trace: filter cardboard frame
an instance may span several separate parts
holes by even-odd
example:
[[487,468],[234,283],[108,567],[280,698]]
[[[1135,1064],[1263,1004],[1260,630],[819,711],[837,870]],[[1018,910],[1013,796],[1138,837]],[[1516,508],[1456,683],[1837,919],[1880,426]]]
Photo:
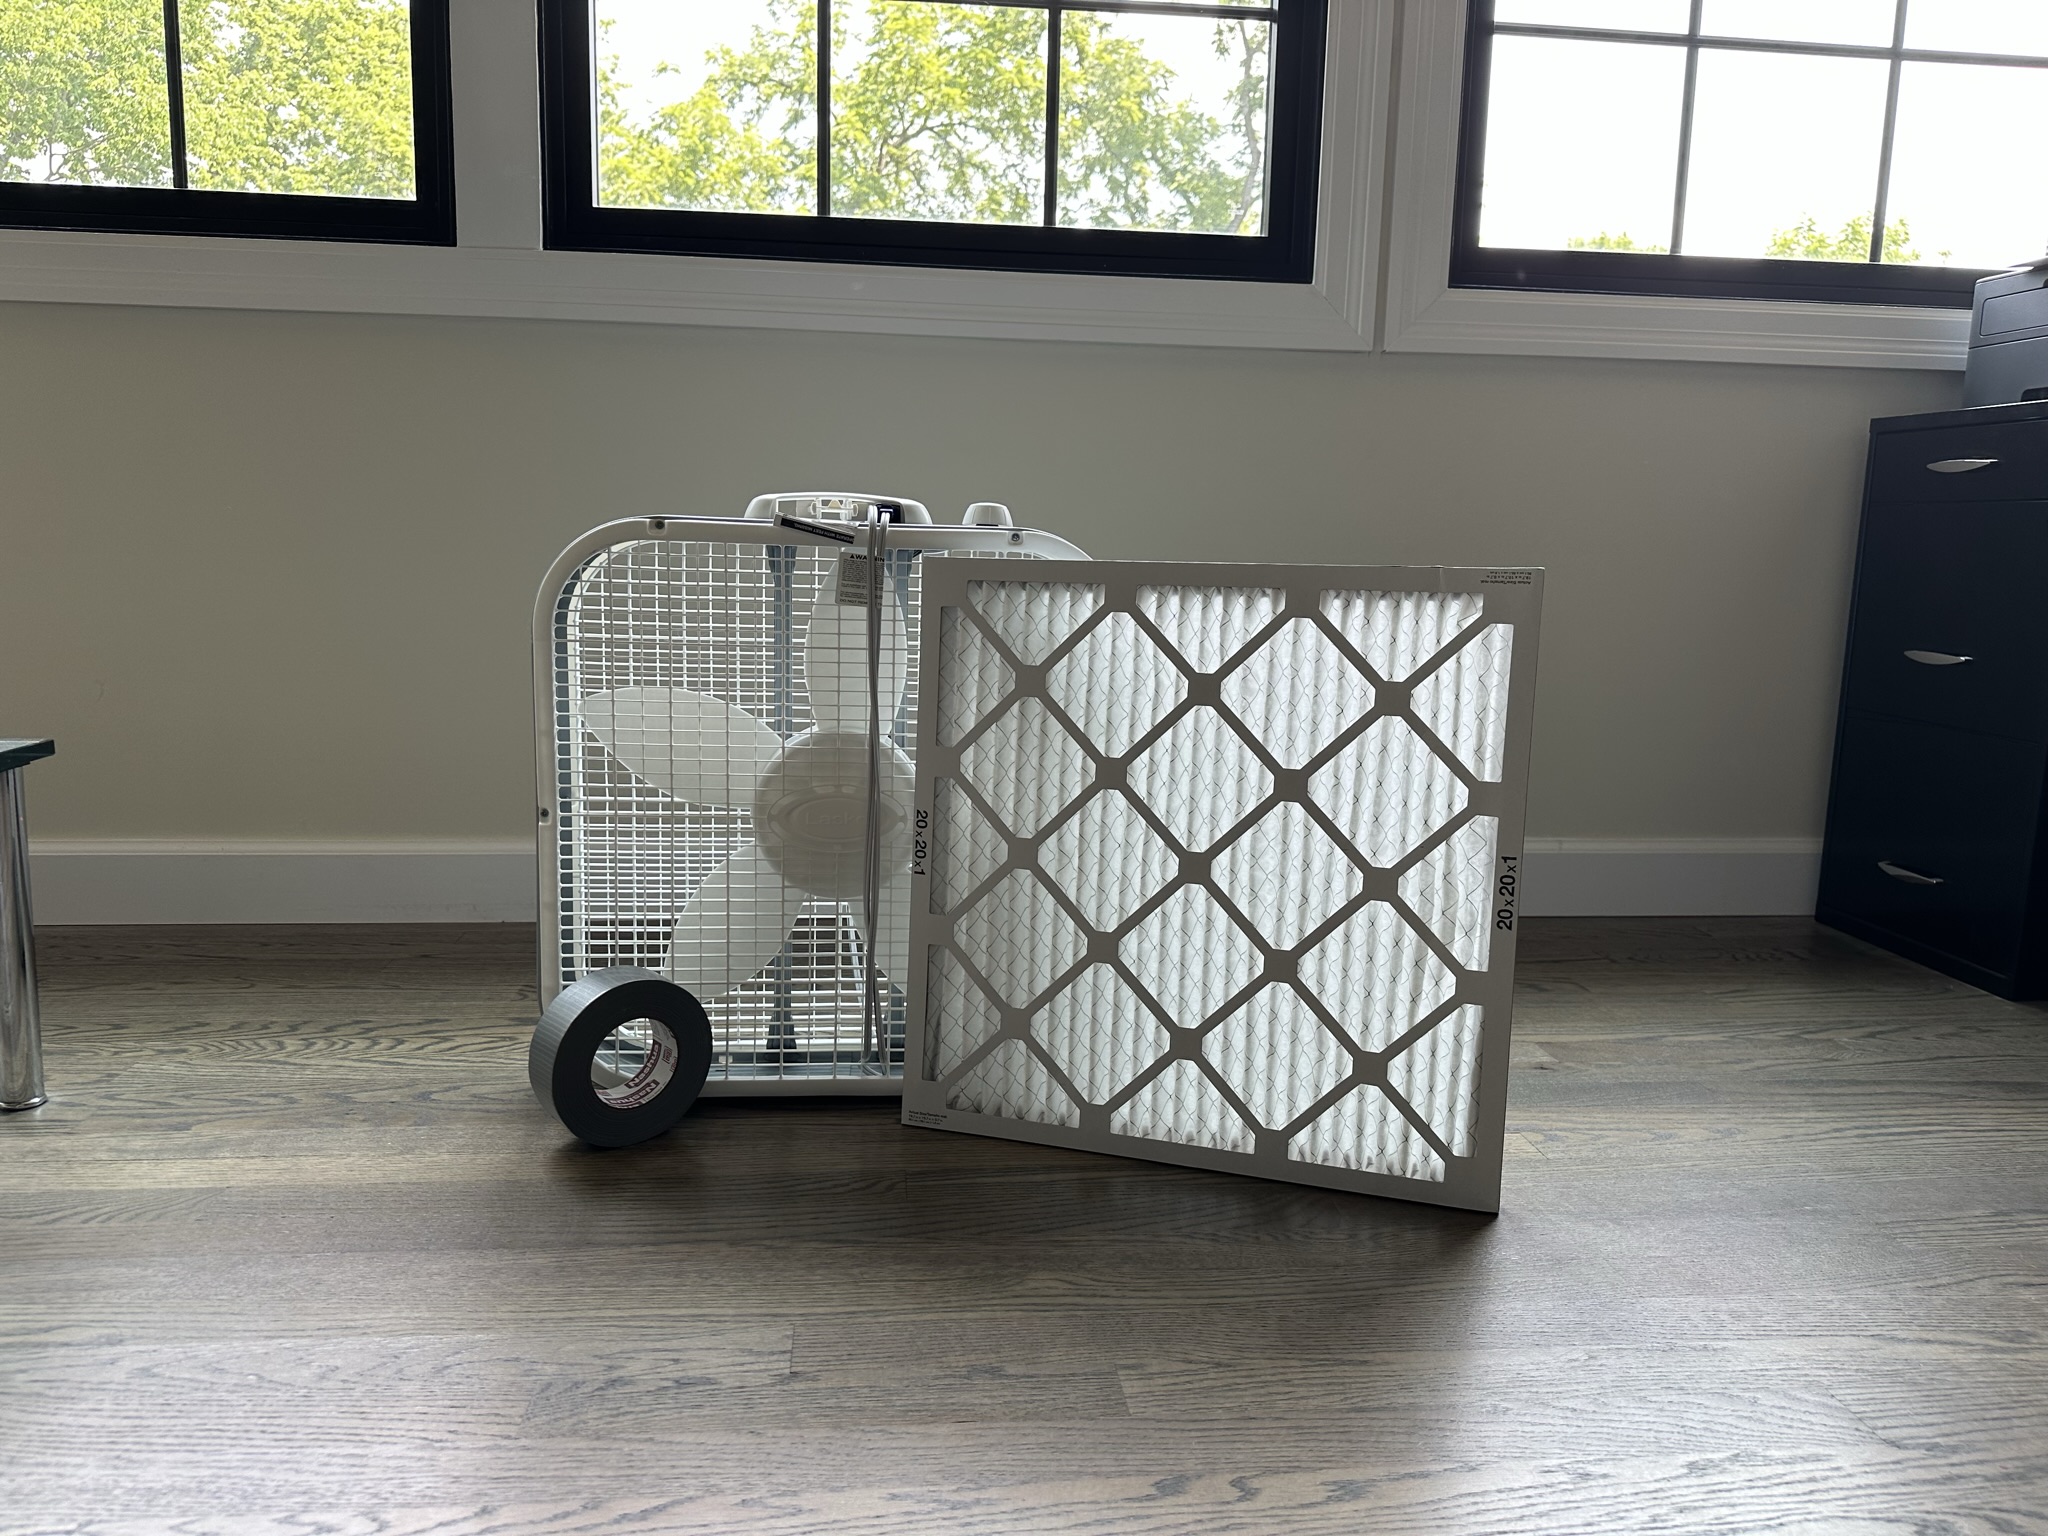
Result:
[[[925,575],[903,1122],[1489,1212],[1499,1208],[1520,879],[1543,572],[1529,568],[1251,566],[1149,562],[935,562]],[[1191,847],[1157,806],[1161,744],[1209,710],[1261,761],[1266,792],[1204,847]],[[1410,844],[1376,864],[1326,806],[1336,786],[1366,782],[1397,736],[1403,752],[1426,748],[1441,813],[1446,768],[1462,803]],[[1143,975],[1147,924],[1177,900],[1228,916],[1227,948],[1257,950],[1255,971],[1226,974],[1227,1000],[1198,1017],[1176,1017]],[[1304,978],[1341,937],[1355,978],[1363,925],[1392,925],[1416,966],[1451,978],[1371,1042]],[[1253,891],[1245,872],[1291,879],[1298,864],[1271,827],[1314,842],[1336,883],[1290,930],[1229,896]],[[1087,727],[1063,704],[1084,667],[1139,683],[1163,661],[1179,674],[1178,703],[1117,707],[1121,741],[1103,747],[1102,707],[1090,696]],[[1301,741],[1303,728],[1262,688],[1284,678],[1290,687],[1352,687],[1363,702],[1282,759],[1243,710]],[[1424,721],[1424,694],[1437,710],[1473,660],[1494,668],[1487,748],[1441,742]],[[1414,1084],[1426,1041],[1453,1041],[1469,1072],[1450,1096],[1462,1119],[1427,1123],[1387,1088]],[[1207,1144],[1129,1131],[1145,1095],[1224,1102],[1230,1123]],[[1254,619],[1227,643],[1146,616],[1167,612],[1157,589],[1241,595]],[[1310,1129],[1335,1124],[1342,1108],[1351,1127],[1389,1123],[1413,1153],[1405,1162],[1307,1160]],[[1458,626],[1394,665],[1377,637],[1362,645],[1356,616],[1406,596],[1409,609]],[[1076,902],[1076,857],[1100,871],[1152,863],[1121,886],[1144,894],[1113,920]],[[1057,643],[1026,639],[1017,623],[977,613],[971,591],[1001,614],[1022,611],[1008,589],[1037,591],[1072,619]],[[1252,1111],[1245,1041],[1272,1043],[1278,1063],[1256,1090],[1308,1107],[1277,1125],[1282,1110]],[[991,805],[978,747],[1001,731],[1022,807]],[[1044,1112],[985,1112],[987,1082],[1028,1078]],[[1462,880],[1465,928],[1447,936],[1444,904],[1413,896]],[[1493,861],[1474,922],[1475,857],[1491,822]],[[1104,835],[1115,819],[1089,809],[1117,797],[1128,835]],[[1066,777],[1064,791],[1038,794],[1031,773]],[[1074,1052],[1075,1028],[1092,1032],[1085,1062]],[[991,702],[953,707],[979,687]],[[1050,873],[1056,843],[1069,873]],[[1091,609],[1070,593],[1100,593]]]

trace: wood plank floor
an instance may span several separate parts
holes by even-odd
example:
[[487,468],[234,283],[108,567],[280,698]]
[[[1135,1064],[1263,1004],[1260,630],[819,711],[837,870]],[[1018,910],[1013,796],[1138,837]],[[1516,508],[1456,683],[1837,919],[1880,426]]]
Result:
[[523,1058],[534,1009],[530,931],[499,929],[62,930],[43,939],[51,1106],[0,1121],[0,1531],[465,1536],[1118,1533],[1122,1536],[1389,1536],[1475,1532],[2048,1532],[2048,1010],[2001,1002],[1796,920],[1530,922],[1524,938],[1504,1215],[1497,1219],[899,1127],[887,1104],[705,1104],[661,1144],[602,1155],[573,1146],[528,1095]]

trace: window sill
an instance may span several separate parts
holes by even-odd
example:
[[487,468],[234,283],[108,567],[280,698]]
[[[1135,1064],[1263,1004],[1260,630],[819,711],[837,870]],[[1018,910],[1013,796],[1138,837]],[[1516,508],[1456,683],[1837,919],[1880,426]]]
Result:
[[1316,282],[1309,285],[929,269],[540,250],[537,44],[533,7],[506,8],[501,0],[452,0],[459,246],[444,249],[0,230],[0,300],[327,312],[502,317],[1361,352],[1374,346],[1386,97],[1396,0],[1346,0],[1330,8]]
[[1740,300],[1454,289],[1448,286],[1467,7],[1456,0],[1413,0],[1405,9],[1399,61],[1399,111],[1394,133],[1383,344],[1388,351],[1626,358],[1959,371],[1964,365],[1971,314],[1966,310]]

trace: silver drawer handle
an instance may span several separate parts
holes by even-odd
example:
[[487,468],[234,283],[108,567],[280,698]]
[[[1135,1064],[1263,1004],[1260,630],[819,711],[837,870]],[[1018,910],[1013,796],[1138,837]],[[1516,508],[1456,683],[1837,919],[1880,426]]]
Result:
[[1926,875],[1898,866],[1887,860],[1879,860],[1877,866],[1880,870],[1892,878],[1907,884],[1922,886],[1937,886],[1946,883],[1943,878]]
[[1908,660],[1926,666],[1947,667],[1974,663],[1975,657],[1925,650],[1909,649],[1902,652]]
[[1929,471],[1940,474],[1959,474],[1975,472],[1997,465],[2000,461],[1995,458],[1956,458],[1931,462],[1926,466]]

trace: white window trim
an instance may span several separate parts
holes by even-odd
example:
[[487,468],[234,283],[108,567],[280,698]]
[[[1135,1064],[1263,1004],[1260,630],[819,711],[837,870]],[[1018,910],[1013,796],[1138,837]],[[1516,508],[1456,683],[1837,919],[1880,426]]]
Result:
[[1409,0],[1403,20],[1391,187],[1383,344],[1388,351],[1668,359],[1959,371],[1964,364],[1970,319],[1968,310],[1619,295],[1535,293],[1450,288],[1449,281],[1467,13],[1465,0]]
[[1315,283],[1309,285],[961,271],[542,250],[536,13],[532,0],[451,0],[458,247],[439,248],[18,230],[0,231],[0,299],[214,308],[598,320],[940,335],[1353,351],[1372,349],[1378,287],[1386,106],[1398,0],[1333,0],[1330,11]]

